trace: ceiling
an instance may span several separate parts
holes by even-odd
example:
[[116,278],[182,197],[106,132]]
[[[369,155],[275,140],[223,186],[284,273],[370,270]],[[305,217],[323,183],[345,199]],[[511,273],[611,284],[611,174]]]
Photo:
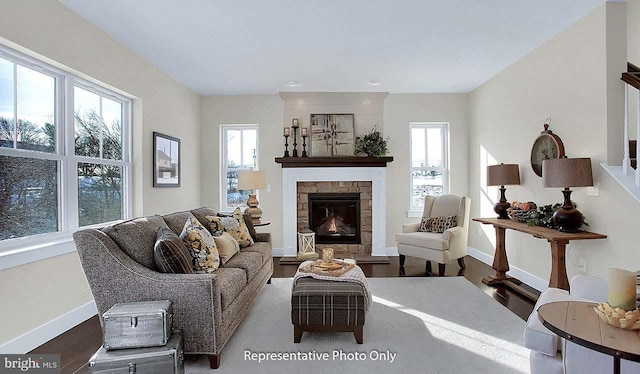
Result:
[[327,92],[456,93],[469,92],[597,7],[606,0],[285,0],[93,0],[57,0],[177,80],[201,95],[272,94],[284,91]]

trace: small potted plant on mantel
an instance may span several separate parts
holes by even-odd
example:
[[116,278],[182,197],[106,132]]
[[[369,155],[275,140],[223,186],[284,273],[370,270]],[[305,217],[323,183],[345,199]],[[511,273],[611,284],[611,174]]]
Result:
[[388,138],[384,138],[381,134],[375,126],[369,133],[363,136],[356,136],[355,143],[355,150],[354,155],[362,157],[383,157],[388,153],[387,142]]

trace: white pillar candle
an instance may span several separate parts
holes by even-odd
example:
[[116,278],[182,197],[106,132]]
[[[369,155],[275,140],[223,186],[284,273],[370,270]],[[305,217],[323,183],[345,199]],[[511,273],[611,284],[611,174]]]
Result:
[[633,272],[621,269],[613,269],[609,269],[609,290],[608,301],[611,306],[621,308],[627,311],[636,310],[636,274]]

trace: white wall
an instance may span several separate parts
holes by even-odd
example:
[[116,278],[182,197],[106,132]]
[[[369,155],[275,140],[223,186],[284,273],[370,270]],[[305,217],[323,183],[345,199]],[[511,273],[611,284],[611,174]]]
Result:
[[[31,0],[27,1],[3,1],[0,28],[0,43],[112,88],[134,99],[133,110],[134,216],[166,212],[197,207],[200,203],[200,141],[200,97],[195,94],[57,2],[49,0]],[[0,272],[0,297],[2,304],[0,311],[0,345],[91,301],[91,295],[75,252],[62,256],[6,270]],[[182,186],[177,188],[152,189],[152,131],[157,131],[180,138],[182,142]]]
[[[302,126],[308,126],[310,113],[356,113],[356,134],[364,134],[377,124],[385,137],[389,137],[389,154],[395,160],[387,165],[387,247],[395,247],[395,234],[401,231],[401,223],[415,222],[417,218],[406,218],[410,203],[409,140],[409,122],[428,121],[442,121],[451,123],[451,193],[467,194],[468,188],[468,94],[394,94],[386,96],[383,107],[378,105],[386,94],[376,93],[282,93],[284,100],[275,95],[253,96],[210,96],[202,99],[202,199],[203,205],[219,209],[219,125],[224,124],[260,124],[260,169],[267,172],[267,181],[271,186],[271,192],[260,191],[260,202],[264,219],[271,221],[271,225],[261,229],[272,233],[274,250],[283,247],[283,230],[281,213],[282,205],[282,168],[274,162],[274,157],[282,157],[284,150],[283,127],[291,125],[291,118],[299,117]],[[211,144],[216,146],[216,152],[211,152]]]
[[389,136],[389,153],[394,157],[394,161],[387,166],[387,246],[396,247],[395,233],[403,232],[400,225],[419,221],[419,218],[407,218],[407,212],[410,207],[411,190],[410,167],[410,139],[409,122],[450,122],[449,146],[450,160],[450,193],[468,195],[469,179],[469,94],[391,94],[385,99],[384,110],[385,136]]
[[201,136],[201,177],[202,205],[220,210],[220,162],[221,158],[220,139],[220,125],[229,124],[259,124],[259,150],[258,155],[259,169],[265,171],[267,183],[270,187],[270,191],[259,190],[259,198],[260,206],[263,211],[263,220],[271,221],[271,225],[257,230],[272,233],[272,244],[274,248],[282,248],[282,220],[281,216],[282,204],[282,174],[280,165],[275,163],[274,158],[281,157],[284,151],[283,124],[283,101],[279,95],[262,95],[248,96],[213,96],[203,97],[201,101],[201,117],[202,121]]
[[[600,163],[606,162],[609,120],[622,117],[623,103],[619,98],[623,86],[619,80],[620,72],[609,71],[624,65],[624,14],[624,3],[606,3],[472,92],[470,102],[470,191],[472,199],[471,217],[494,216],[492,206],[498,198],[496,187],[487,189],[484,179],[486,165],[499,162],[520,164],[521,186],[507,186],[508,200],[534,201],[541,205],[563,201],[560,189],[542,187],[541,179],[532,172],[529,160],[531,145],[541,130],[545,118],[551,117],[551,130],[563,140],[568,157],[588,157],[592,159],[594,182],[599,184],[600,197],[586,197],[586,188],[575,188],[572,197],[590,225],[588,230],[609,235],[608,239],[570,242],[567,260],[567,272],[569,277],[578,272],[574,265],[579,257],[587,259],[587,274],[606,277],[608,267],[620,267],[635,270],[640,268],[640,259],[633,244],[640,241],[640,205],[601,169]],[[506,247],[510,264],[547,281],[551,267],[549,243],[524,234],[508,231]],[[493,228],[474,223],[470,227],[469,245],[492,256],[494,251],[495,235]],[[612,27],[617,23],[623,27]]]
[[627,0],[626,4],[627,10],[627,49],[628,61],[639,67],[640,65],[640,0]]

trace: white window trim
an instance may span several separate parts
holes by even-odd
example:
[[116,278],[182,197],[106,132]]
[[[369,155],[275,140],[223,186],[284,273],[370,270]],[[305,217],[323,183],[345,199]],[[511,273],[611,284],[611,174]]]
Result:
[[422,217],[424,206],[418,207],[412,205],[413,197],[413,169],[412,150],[413,140],[411,136],[412,129],[418,127],[428,128],[429,127],[439,127],[443,128],[443,142],[442,146],[443,158],[443,194],[449,194],[449,178],[450,174],[449,165],[449,138],[450,122],[409,122],[409,136],[410,140],[409,155],[409,169],[408,176],[409,182],[408,186],[409,194],[409,208],[407,211],[407,217],[411,218]]
[[[226,130],[241,130],[256,129],[256,165],[255,169],[249,169],[252,170],[259,170],[259,124],[223,124],[220,127],[221,158],[220,156],[220,192],[219,196],[220,202],[220,211],[230,211],[234,209],[233,207],[228,207],[226,203],[227,201],[226,197],[227,185],[227,173],[229,169],[227,167],[227,153]],[[256,196],[259,201],[259,191],[256,191]]]
[[[133,180],[132,167],[132,99],[113,92],[58,68],[4,46],[0,44],[0,56],[19,64],[56,78],[55,97],[57,137],[55,153],[49,153],[9,148],[0,148],[0,155],[53,160],[58,161],[58,213],[59,231],[0,241],[0,270],[6,269],[76,251],[72,234],[80,228],[99,227],[122,221],[107,222],[96,225],[79,227],[77,214],[69,213],[78,211],[77,174],[76,162],[87,162],[122,166],[123,177],[123,220],[129,219],[132,215]],[[75,85],[122,103],[123,107],[123,161],[78,156],[75,156],[75,146],[73,138],[74,122],[73,90]]]

